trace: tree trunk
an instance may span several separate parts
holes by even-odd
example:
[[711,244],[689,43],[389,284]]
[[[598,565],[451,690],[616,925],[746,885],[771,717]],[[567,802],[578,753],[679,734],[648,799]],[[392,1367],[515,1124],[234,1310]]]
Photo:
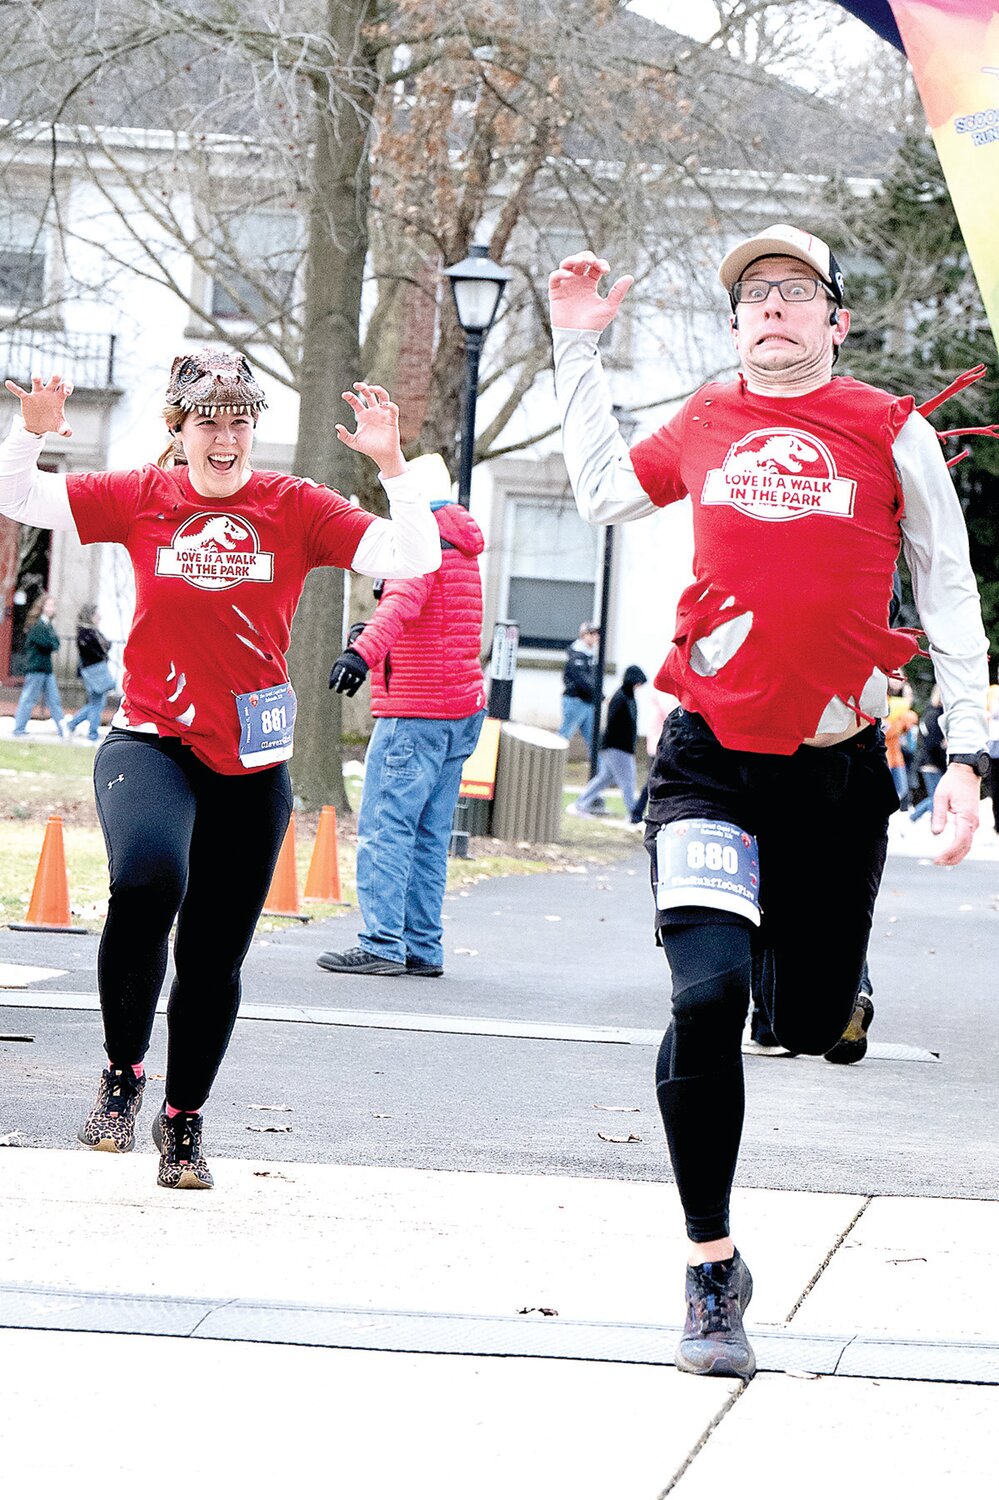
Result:
[[[359,312],[368,239],[369,139],[377,78],[363,47],[362,30],[371,18],[375,0],[327,0],[327,27],[337,55],[335,79],[316,84],[315,178],[308,232],[299,424],[294,471],[349,495],[357,490],[356,459],[336,438],[334,423],[353,420],[339,396],[359,378]],[[292,773],[295,794],[308,809],[330,804],[342,810],[347,806],[341,759],[341,699],[327,690],[329,667],[342,648],[344,573],[328,567],[311,573],[295,618],[289,664],[299,706]]]

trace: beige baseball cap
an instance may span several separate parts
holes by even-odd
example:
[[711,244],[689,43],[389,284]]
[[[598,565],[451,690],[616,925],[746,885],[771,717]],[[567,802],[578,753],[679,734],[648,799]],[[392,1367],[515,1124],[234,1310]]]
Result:
[[753,262],[762,257],[784,255],[800,260],[812,268],[826,285],[837,303],[842,307],[845,296],[845,285],[843,276],[835,257],[826,243],[815,235],[786,224],[775,224],[764,229],[758,234],[740,243],[727,253],[719,267],[719,280],[731,298],[734,286]]

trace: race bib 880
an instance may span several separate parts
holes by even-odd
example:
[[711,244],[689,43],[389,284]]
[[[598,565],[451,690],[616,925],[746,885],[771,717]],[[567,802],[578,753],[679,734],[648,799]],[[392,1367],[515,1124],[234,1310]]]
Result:
[[656,860],[657,868],[656,901],[660,911],[682,906],[697,906],[730,911],[745,917],[755,925],[760,923],[758,849],[755,837],[732,824],[704,819],[687,819],[668,824],[660,829],[656,838]]

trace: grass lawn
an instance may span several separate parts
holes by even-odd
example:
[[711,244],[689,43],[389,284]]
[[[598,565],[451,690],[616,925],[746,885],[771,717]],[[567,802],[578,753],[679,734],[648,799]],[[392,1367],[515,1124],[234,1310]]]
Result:
[[[62,816],[72,918],[75,923],[99,931],[106,911],[107,871],[104,843],[95,813],[92,782],[94,751],[83,744],[0,742],[0,814],[3,820],[3,856],[0,862],[0,923],[25,919],[48,816]],[[635,830],[605,825],[600,819],[564,817],[559,845],[512,844],[488,837],[473,837],[470,843],[471,859],[449,861],[448,889],[461,889],[485,879],[574,868],[584,861],[607,862],[634,850],[640,841]],[[318,919],[345,913],[357,901],[354,877],[356,825],[352,814],[338,818],[338,849],[343,905],[302,900],[302,911]],[[299,813],[296,819],[296,861],[301,893],[312,854],[317,814]],[[563,807],[572,801],[587,778],[585,764],[570,765],[569,789],[563,792]],[[605,798],[609,816],[623,818],[623,802],[616,790]],[[347,790],[354,808],[360,801],[360,778],[347,776]],[[276,930],[296,923],[263,915],[260,930]]]

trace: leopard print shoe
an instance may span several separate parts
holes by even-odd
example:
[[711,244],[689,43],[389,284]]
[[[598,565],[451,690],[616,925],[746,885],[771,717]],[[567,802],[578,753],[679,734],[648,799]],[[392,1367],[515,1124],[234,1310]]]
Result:
[[145,1085],[145,1076],[136,1077],[131,1068],[108,1067],[102,1074],[97,1097],[94,1107],[78,1131],[78,1140],[95,1150],[119,1153],[130,1152],[134,1146],[135,1119],[141,1107]]
[[200,1113],[180,1113],[172,1117],[167,1116],[165,1103],[152,1124],[152,1137],[160,1152],[160,1159],[157,1177],[158,1185],[168,1188],[211,1188],[215,1185],[202,1149],[202,1137],[203,1121]]

